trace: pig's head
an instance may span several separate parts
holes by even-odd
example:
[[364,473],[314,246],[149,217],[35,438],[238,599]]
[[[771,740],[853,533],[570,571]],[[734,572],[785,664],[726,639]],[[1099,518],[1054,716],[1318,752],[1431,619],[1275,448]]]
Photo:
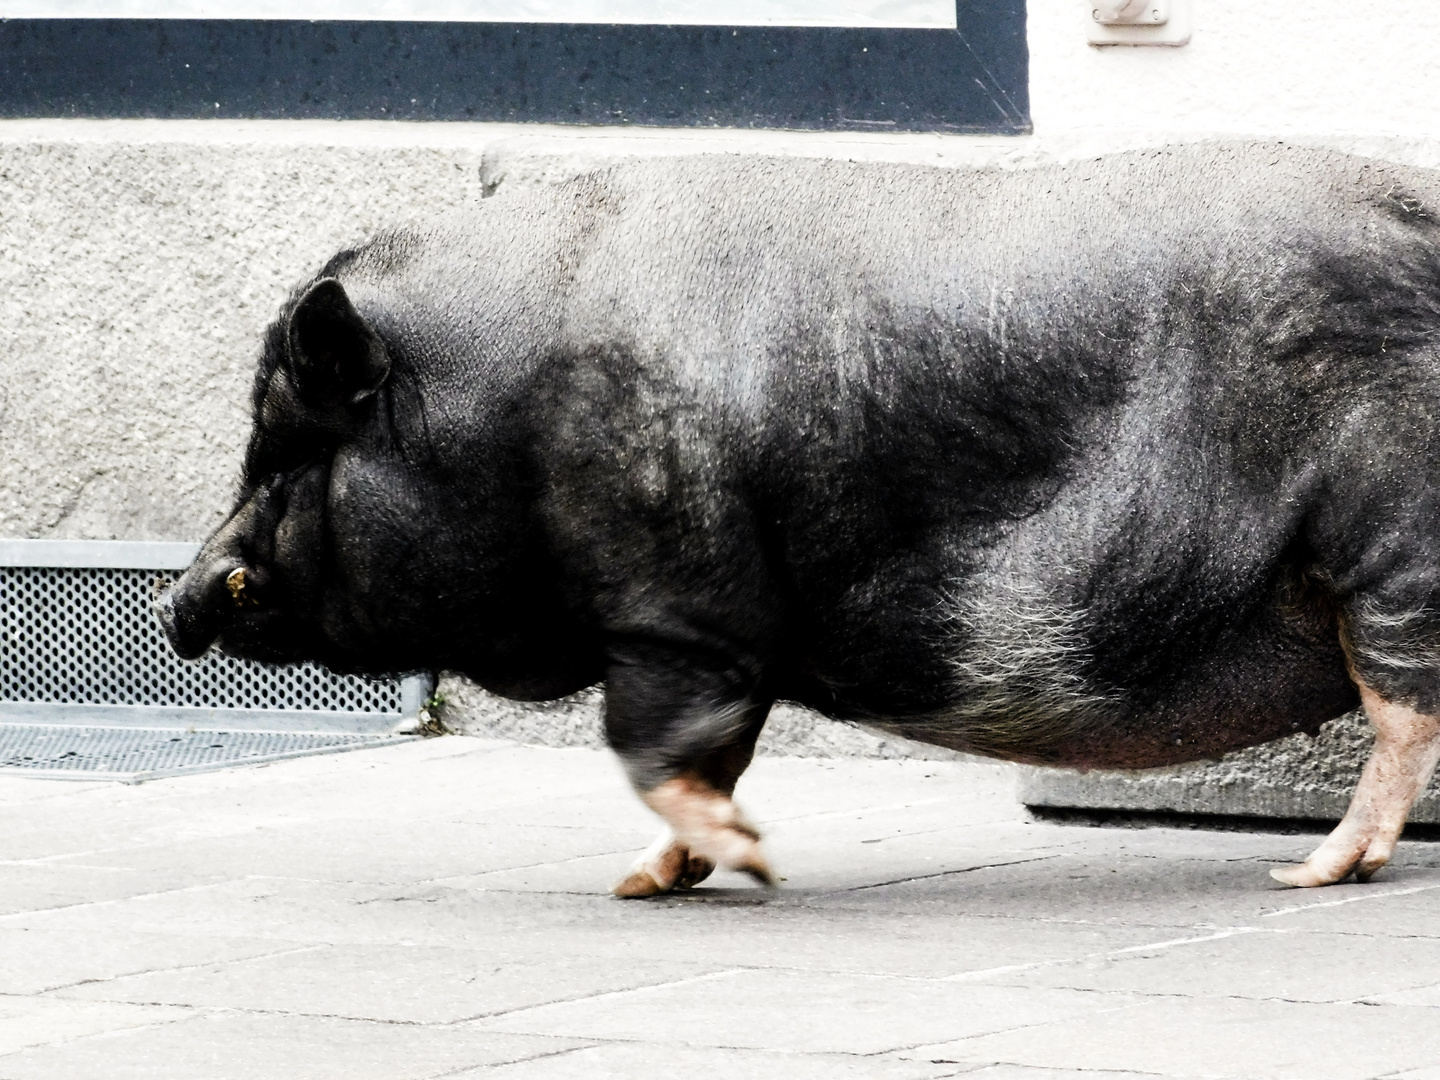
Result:
[[333,659],[337,649],[363,647],[364,629],[336,600],[345,569],[336,565],[334,522],[330,514],[336,480],[351,470],[357,454],[373,451],[382,421],[380,406],[393,364],[385,343],[355,308],[339,280],[323,278],[307,287],[270,328],[256,381],[253,426],[238,500],[228,520],[212,535],[191,567],[156,599],[156,611],[173,648],[181,657],[196,658],[217,642],[229,653],[262,660]]
[[[567,633],[537,578],[514,461],[480,403],[431,392],[437,383],[467,386],[486,381],[473,356],[455,355],[431,314],[410,312],[405,323],[363,283],[359,293],[324,275],[294,296],[268,332],[255,384],[253,427],[235,508],[182,576],[156,597],[155,610],[176,653],[193,659],[215,645],[228,654],[272,662],[315,660],[338,670],[377,674],[438,667],[465,670],[487,685],[519,697],[543,697],[576,689],[590,679],[567,670]],[[432,321],[417,332],[415,319]]]

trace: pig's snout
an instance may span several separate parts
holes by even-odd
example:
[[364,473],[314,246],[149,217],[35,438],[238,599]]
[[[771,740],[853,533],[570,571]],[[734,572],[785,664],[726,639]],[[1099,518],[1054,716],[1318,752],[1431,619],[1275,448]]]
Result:
[[152,601],[152,608],[172,649],[180,658],[188,660],[196,659],[205,653],[218,635],[218,627],[215,620],[202,620],[197,618],[192,605],[184,604],[180,598],[178,583],[157,590]]
[[205,653],[235,616],[247,610],[255,610],[262,604],[266,575],[254,568],[241,565],[232,559],[192,565],[176,582],[156,590],[152,603],[154,612],[174,652],[183,659],[196,659]]

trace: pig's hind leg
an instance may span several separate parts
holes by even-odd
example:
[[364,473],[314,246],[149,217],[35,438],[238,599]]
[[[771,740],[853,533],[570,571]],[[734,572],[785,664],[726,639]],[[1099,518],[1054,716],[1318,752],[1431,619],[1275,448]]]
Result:
[[756,831],[732,800],[733,788],[753,756],[755,742],[769,710],[769,702],[757,703],[749,694],[748,680],[732,669],[652,648],[627,649],[607,673],[606,726],[608,740],[621,758],[641,799],[665,821],[667,828],[612,890],[618,897],[639,898],[691,887],[707,877],[718,866],[743,872],[768,885],[773,879]]
[[1376,742],[1342,822],[1302,864],[1271,870],[1272,877],[1290,886],[1307,887],[1331,884],[1343,880],[1353,871],[1357,880],[1364,883],[1390,859],[1412,805],[1426,787],[1440,757],[1440,719],[1388,701],[1361,682],[1359,689],[1366,714],[1376,733]]

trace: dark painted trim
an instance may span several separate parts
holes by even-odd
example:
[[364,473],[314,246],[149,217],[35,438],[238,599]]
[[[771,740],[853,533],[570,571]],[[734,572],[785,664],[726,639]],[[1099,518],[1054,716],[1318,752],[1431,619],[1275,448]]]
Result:
[[0,20],[0,117],[343,118],[973,132],[1015,134],[1029,131],[1024,0],[958,0],[958,30],[421,22],[81,19]]

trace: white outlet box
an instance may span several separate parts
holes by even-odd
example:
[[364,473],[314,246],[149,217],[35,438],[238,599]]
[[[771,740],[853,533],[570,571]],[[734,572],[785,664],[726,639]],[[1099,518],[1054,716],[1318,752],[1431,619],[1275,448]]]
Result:
[[1088,36],[1089,44],[1097,46],[1123,45],[1130,46],[1181,46],[1189,43],[1192,26],[1192,0],[1150,0],[1146,4],[1135,0],[1086,0],[1090,13]]

